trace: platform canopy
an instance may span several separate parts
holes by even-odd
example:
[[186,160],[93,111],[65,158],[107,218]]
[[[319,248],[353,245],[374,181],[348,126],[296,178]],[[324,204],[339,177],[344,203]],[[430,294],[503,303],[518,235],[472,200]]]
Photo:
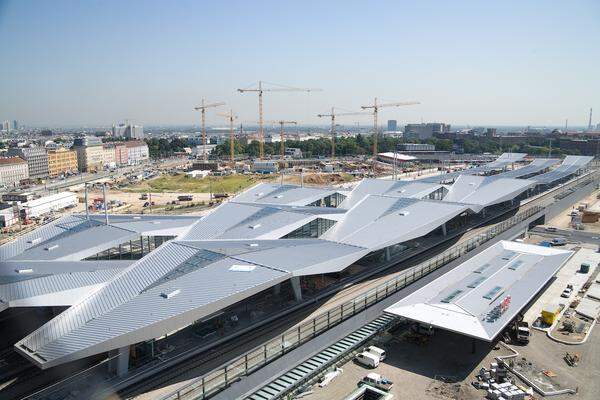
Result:
[[[66,216],[32,231],[0,247],[0,311],[13,307],[63,305],[69,308],[15,344],[15,349],[43,369],[159,337],[203,319],[287,280],[297,285],[299,277],[343,272],[360,260],[378,251],[388,248],[398,253],[422,244],[419,239],[435,231],[446,232],[446,223],[456,218],[479,212],[486,206],[513,199],[528,189],[534,182],[529,180],[491,179],[480,176],[460,177],[453,185],[442,185],[436,182],[365,179],[353,188],[313,187],[260,183],[217,206],[204,216],[110,215],[108,225],[102,215],[92,215],[89,220],[83,215]],[[122,247],[131,249],[136,240],[143,249],[137,258],[123,256]],[[499,165],[515,161],[519,157],[503,157]],[[438,238],[432,235],[424,239],[437,243]]]
[[501,241],[473,257],[386,309],[386,312],[426,325],[451,331],[485,341],[493,341],[550,280],[572,255],[572,251],[507,241]]

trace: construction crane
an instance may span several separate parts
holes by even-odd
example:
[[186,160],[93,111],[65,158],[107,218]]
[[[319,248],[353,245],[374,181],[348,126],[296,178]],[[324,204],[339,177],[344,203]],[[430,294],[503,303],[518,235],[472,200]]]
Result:
[[234,164],[234,146],[235,145],[234,140],[234,121],[238,117],[232,113],[234,112],[231,109],[228,114],[218,114],[219,116],[224,117],[229,121],[230,137],[230,160],[233,168]]
[[208,108],[212,108],[222,106],[226,104],[225,102],[209,103],[210,104],[205,103],[205,99],[203,98],[200,106],[195,107],[194,110],[198,111],[199,109],[201,112],[201,128],[202,134],[203,154],[205,162],[207,158],[206,143],[206,139],[205,116],[205,110]]
[[377,151],[378,129],[378,125],[377,121],[378,115],[378,110],[381,108],[392,107],[396,107],[420,104],[420,102],[413,102],[415,101],[407,102],[401,102],[378,104],[376,97],[372,105],[361,106],[362,110],[368,109],[372,109],[374,120],[373,143],[373,156],[377,158]]
[[330,114],[318,114],[317,116],[321,118],[324,117],[331,117],[331,133],[332,143],[331,158],[334,159],[335,157],[335,149],[336,144],[335,125],[336,127],[335,118],[338,116],[364,115],[370,115],[370,112],[351,112],[335,113],[335,107],[332,107]]
[[[258,88],[253,88],[237,89],[238,92],[243,93],[250,92],[254,92],[258,93],[259,107],[259,153],[260,159],[264,159],[264,149],[263,106],[263,92],[308,92],[319,91],[322,89],[299,88],[293,87],[261,81],[258,81]],[[263,84],[267,84],[273,86],[277,86],[272,88],[263,88]]]
[[281,160],[283,160],[285,155],[285,140],[284,125],[288,124],[297,125],[297,121],[292,121],[280,120],[278,121],[266,121],[269,123],[276,123],[280,125],[280,154]]

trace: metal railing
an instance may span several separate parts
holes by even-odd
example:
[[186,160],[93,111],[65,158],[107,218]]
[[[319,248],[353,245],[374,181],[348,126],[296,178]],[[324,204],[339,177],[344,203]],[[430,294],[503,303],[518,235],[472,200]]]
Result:
[[543,206],[534,206],[492,227],[462,244],[453,247],[435,257],[420,264],[359,295],[354,298],[319,315],[312,319],[284,332],[276,338],[269,341],[228,362],[227,364],[200,377],[162,398],[160,400],[204,399],[222,390],[237,380],[248,375],[274,360],[314,338],[323,332],[340,323],[413,283],[424,276],[436,270],[543,210]]

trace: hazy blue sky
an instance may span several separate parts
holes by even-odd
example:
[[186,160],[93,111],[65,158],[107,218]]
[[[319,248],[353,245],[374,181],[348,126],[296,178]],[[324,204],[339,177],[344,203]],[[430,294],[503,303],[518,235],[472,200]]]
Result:
[[[304,124],[320,122],[316,115],[334,105],[353,110],[377,97],[389,100],[419,100],[422,105],[382,111],[380,119],[397,118],[400,122],[444,121],[456,124],[501,124],[562,125],[567,117],[571,124],[586,125],[589,106],[595,108],[600,122],[600,1],[253,1],[0,1],[0,119],[15,119],[30,125],[110,124],[127,118],[143,124],[191,124],[199,117],[192,109],[203,96],[212,101],[227,101],[245,122],[257,121],[257,100],[255,94],[239,94],[234,90],[260,80],[324,89],[317,93],[277,93],[265,95],[265,119],[296,119]],[[208,119],[213,124],[223,122],[211,112]],[[351,116],[344,121],[351,123],[359,119]],[[365,124],[370,120],[359,116]]]

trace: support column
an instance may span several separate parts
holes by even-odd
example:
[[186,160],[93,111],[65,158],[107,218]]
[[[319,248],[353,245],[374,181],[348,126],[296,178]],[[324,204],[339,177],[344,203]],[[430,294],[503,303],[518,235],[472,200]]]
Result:
[[443,223],[441,227],[442,229],[443,236],[447,236],[447,230],[446,223]]
[[273,288],[273,291],[275,295],[279,295],[281,292],[281,283],[276,284]]
[[129,363],[130,347],[126,346],[118,349],[113,350],[109,352],[109,357],[114,357],[109,363],[109,372],[114,373],[119,377],[124,376],[128,371]]
[[385,250],[385,261],[390,261],[391,259],[391,252],[389,247],[386,247]]
[[302,297],[300,281],[300,277],[295,276],[290,279],[291,284],[294,294],[295,300],[299,302],[302,301]]

